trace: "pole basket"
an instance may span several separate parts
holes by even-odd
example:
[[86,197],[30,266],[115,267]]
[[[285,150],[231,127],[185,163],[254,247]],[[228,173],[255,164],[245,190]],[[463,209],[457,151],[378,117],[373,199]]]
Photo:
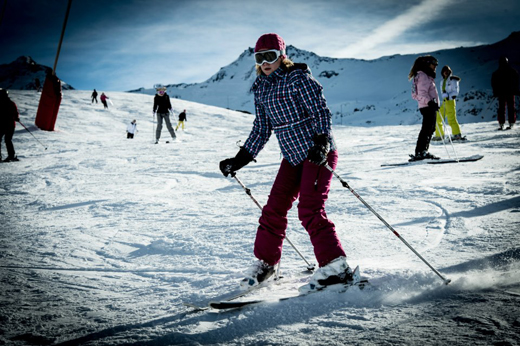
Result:
[[54,127],[56,122],[58,113],[62,98],[62,92],[61,83],[55,74],[48,74],[45,80],[35,120],[35,125],[42,130],[50,131],[54,131]]

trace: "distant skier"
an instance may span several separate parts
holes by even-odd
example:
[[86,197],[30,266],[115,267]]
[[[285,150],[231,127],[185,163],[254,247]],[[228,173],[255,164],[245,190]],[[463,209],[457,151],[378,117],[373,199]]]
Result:
[[187,121],[186,112],[185,108],[183,111],[183,112],[180,113],[178,117],[178,123],[175,129],[176,131],[178,130],[181,125],[182,127],[183,132],[185,128],[185,121]]
[[108,97],[103,93],[105,92],[103,92],[100,97],[100,99],[103,105],[104,105],[104,109],[108,109],[107,99],[109,99],[109,97]]
[[412,83],[412,96],[418,103],[419,110],[423,117],[421,129],[416,143],[415,154],[411,159],[411,161],[427,159],[439,159],[428,152],[430,141],[435,130],[436,118],[436,114],[439,109],[439,96],[435,85],[436,69],[438,62],[435,57],[427,55],[418,57],[415,61],[408,76]]
[[461,134],[460,126],[457,120],[456,111],[456,99],[459,93],[459,87],[460,77],[452,75],[452,69],[447,65],[442,68],[441,72],[442,78],[440,86],[441,94],[443,100],[438,113],[437,111],[437,125],[435,131],[435,136],[431,141],[440,141],[444,136],[443,123],[443,119],[447,119],[448,124],[451,128],[453,136],[452,140],[462,140],[466,139]]
[[504,130],[506,107],[507,106],[508,119],[509,125],[508,129],[512,129],[516,123],[515,102],[515,95],[519,95],[519,73],[512,67],[510,65],[507,57],[501,57],[499,61],[499,67],[492,75],[491,83],[494,97],[498,97],[499,104],[497,117],[499,124],[499,130]]
[[35,83],[34,81],[35,87],[35,89],[38,91],[36,92],[41,92],[42,90],[41,83],[39,78],[35,78]]
[[135,118],[127,127],[127,139],[133,139],[134,137],[134,135],[137,131],[136,126],[137,126]]
[[157,114],[157,118],[156,141],[155,143],[157,144],[159,140],[161,135],[163,119],[166,124],[168,130],[172,138],[172,139],[176,139],[176,135],[170,121],[170,112],[172,108],[169,96],[166,92],[166,87],[161,86],[156,89],[157,93],[154,98],[153,112],[154,116]]
[[15,154],[14,146],[12,140],[14,133],[16,122],[20,120],[19,115],[16,104],[9,98],[7,90],[0,88],[0,162],[2,162],[1,147],[1,142],[5,135],[5,143],[8,154],[8,156],[3,162],[19,161]]
[[92,95],[91,94],[92,99],[92,103],[94,103],[94,101],[95,101],[97,105],[98,101],[97,98],[98,94],[96,90],[97,89],[94,89]]

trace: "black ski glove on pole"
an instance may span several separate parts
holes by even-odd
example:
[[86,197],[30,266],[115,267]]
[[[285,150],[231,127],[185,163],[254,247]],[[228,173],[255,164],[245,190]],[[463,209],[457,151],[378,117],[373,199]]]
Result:
[[432,100],[428,102],[428,108],[429,106],[432,110],[433,109],[436,113],[440,108],[437,103],[433,100]]
[[309,149],[307,158],[310,162],[320,166],[325,164],[327,160],[327,155],[330,149],[329,138],[327,134],[316,134],[313,139],[315,145]]
[[235,172],[249,163],[254,160],[254,159],[250,153],[242,147],[241,147],[239,151],[234,158],[229,158],[224,160],[220,162],[219,166],[222,173],[226,178],[230,173],[233,177]]

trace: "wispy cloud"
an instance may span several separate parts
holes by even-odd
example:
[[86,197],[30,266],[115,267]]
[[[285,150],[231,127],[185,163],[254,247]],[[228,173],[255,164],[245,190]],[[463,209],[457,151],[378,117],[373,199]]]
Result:
[[371,51],[379,45],[384,44],[397,38],[405,32],[409,30],[423,25],[438,18],[447,7],[452,4],[453,0],[424,0],[419,4],[409,9],[405,12],[386,22],[372,31],[369,35],[358,41],[337,52],[336,56],[355,56],[359,57],[364,55],[369,56]]

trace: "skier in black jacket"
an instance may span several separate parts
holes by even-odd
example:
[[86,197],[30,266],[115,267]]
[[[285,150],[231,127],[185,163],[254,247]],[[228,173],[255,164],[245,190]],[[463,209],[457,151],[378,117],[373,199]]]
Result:
[[169,116],[172,108],[171,104],[170,99],[166,92],[166,87],[157,87],[157,93],[154,98],[153,113],[155,117],[156,113],[158,122],[156,132],[156,140],[155,144],[157,144],[161,135],[163,118],[172,139],[176,139],[176,135],[172,127]]
[[519,94],[519,73],[512,67],[510,65],[507,57],[501,57],[499,61],[499,68],[493,73],[491,82],[493,90],[493,96],[498,98],[499,105],[497,117],[499,124],[499,130],[503,130],[505,122],[505,110],[507,105],[508,115],[509,129],[513,128],[516,121],[515,106],[515,95]]
[[3,162],[18,161],[18,158],[16,157],[14,147],[12,141],[16,124],[16,121],[19,121],[19,115],[16,104],[11,100],[9,99],[7,90],[0,88],[0,162],[2,162],[1,150],[1,140],[5,135],[5,144],[8,152],[8,156]]
[[178,130],[181,125],[182,127],[183,132],[185,128],[185,121],[187,121],[186,111],[184,108],[183,112],[180,113],[178,117],[178,123],[175,129],[176,131]]

